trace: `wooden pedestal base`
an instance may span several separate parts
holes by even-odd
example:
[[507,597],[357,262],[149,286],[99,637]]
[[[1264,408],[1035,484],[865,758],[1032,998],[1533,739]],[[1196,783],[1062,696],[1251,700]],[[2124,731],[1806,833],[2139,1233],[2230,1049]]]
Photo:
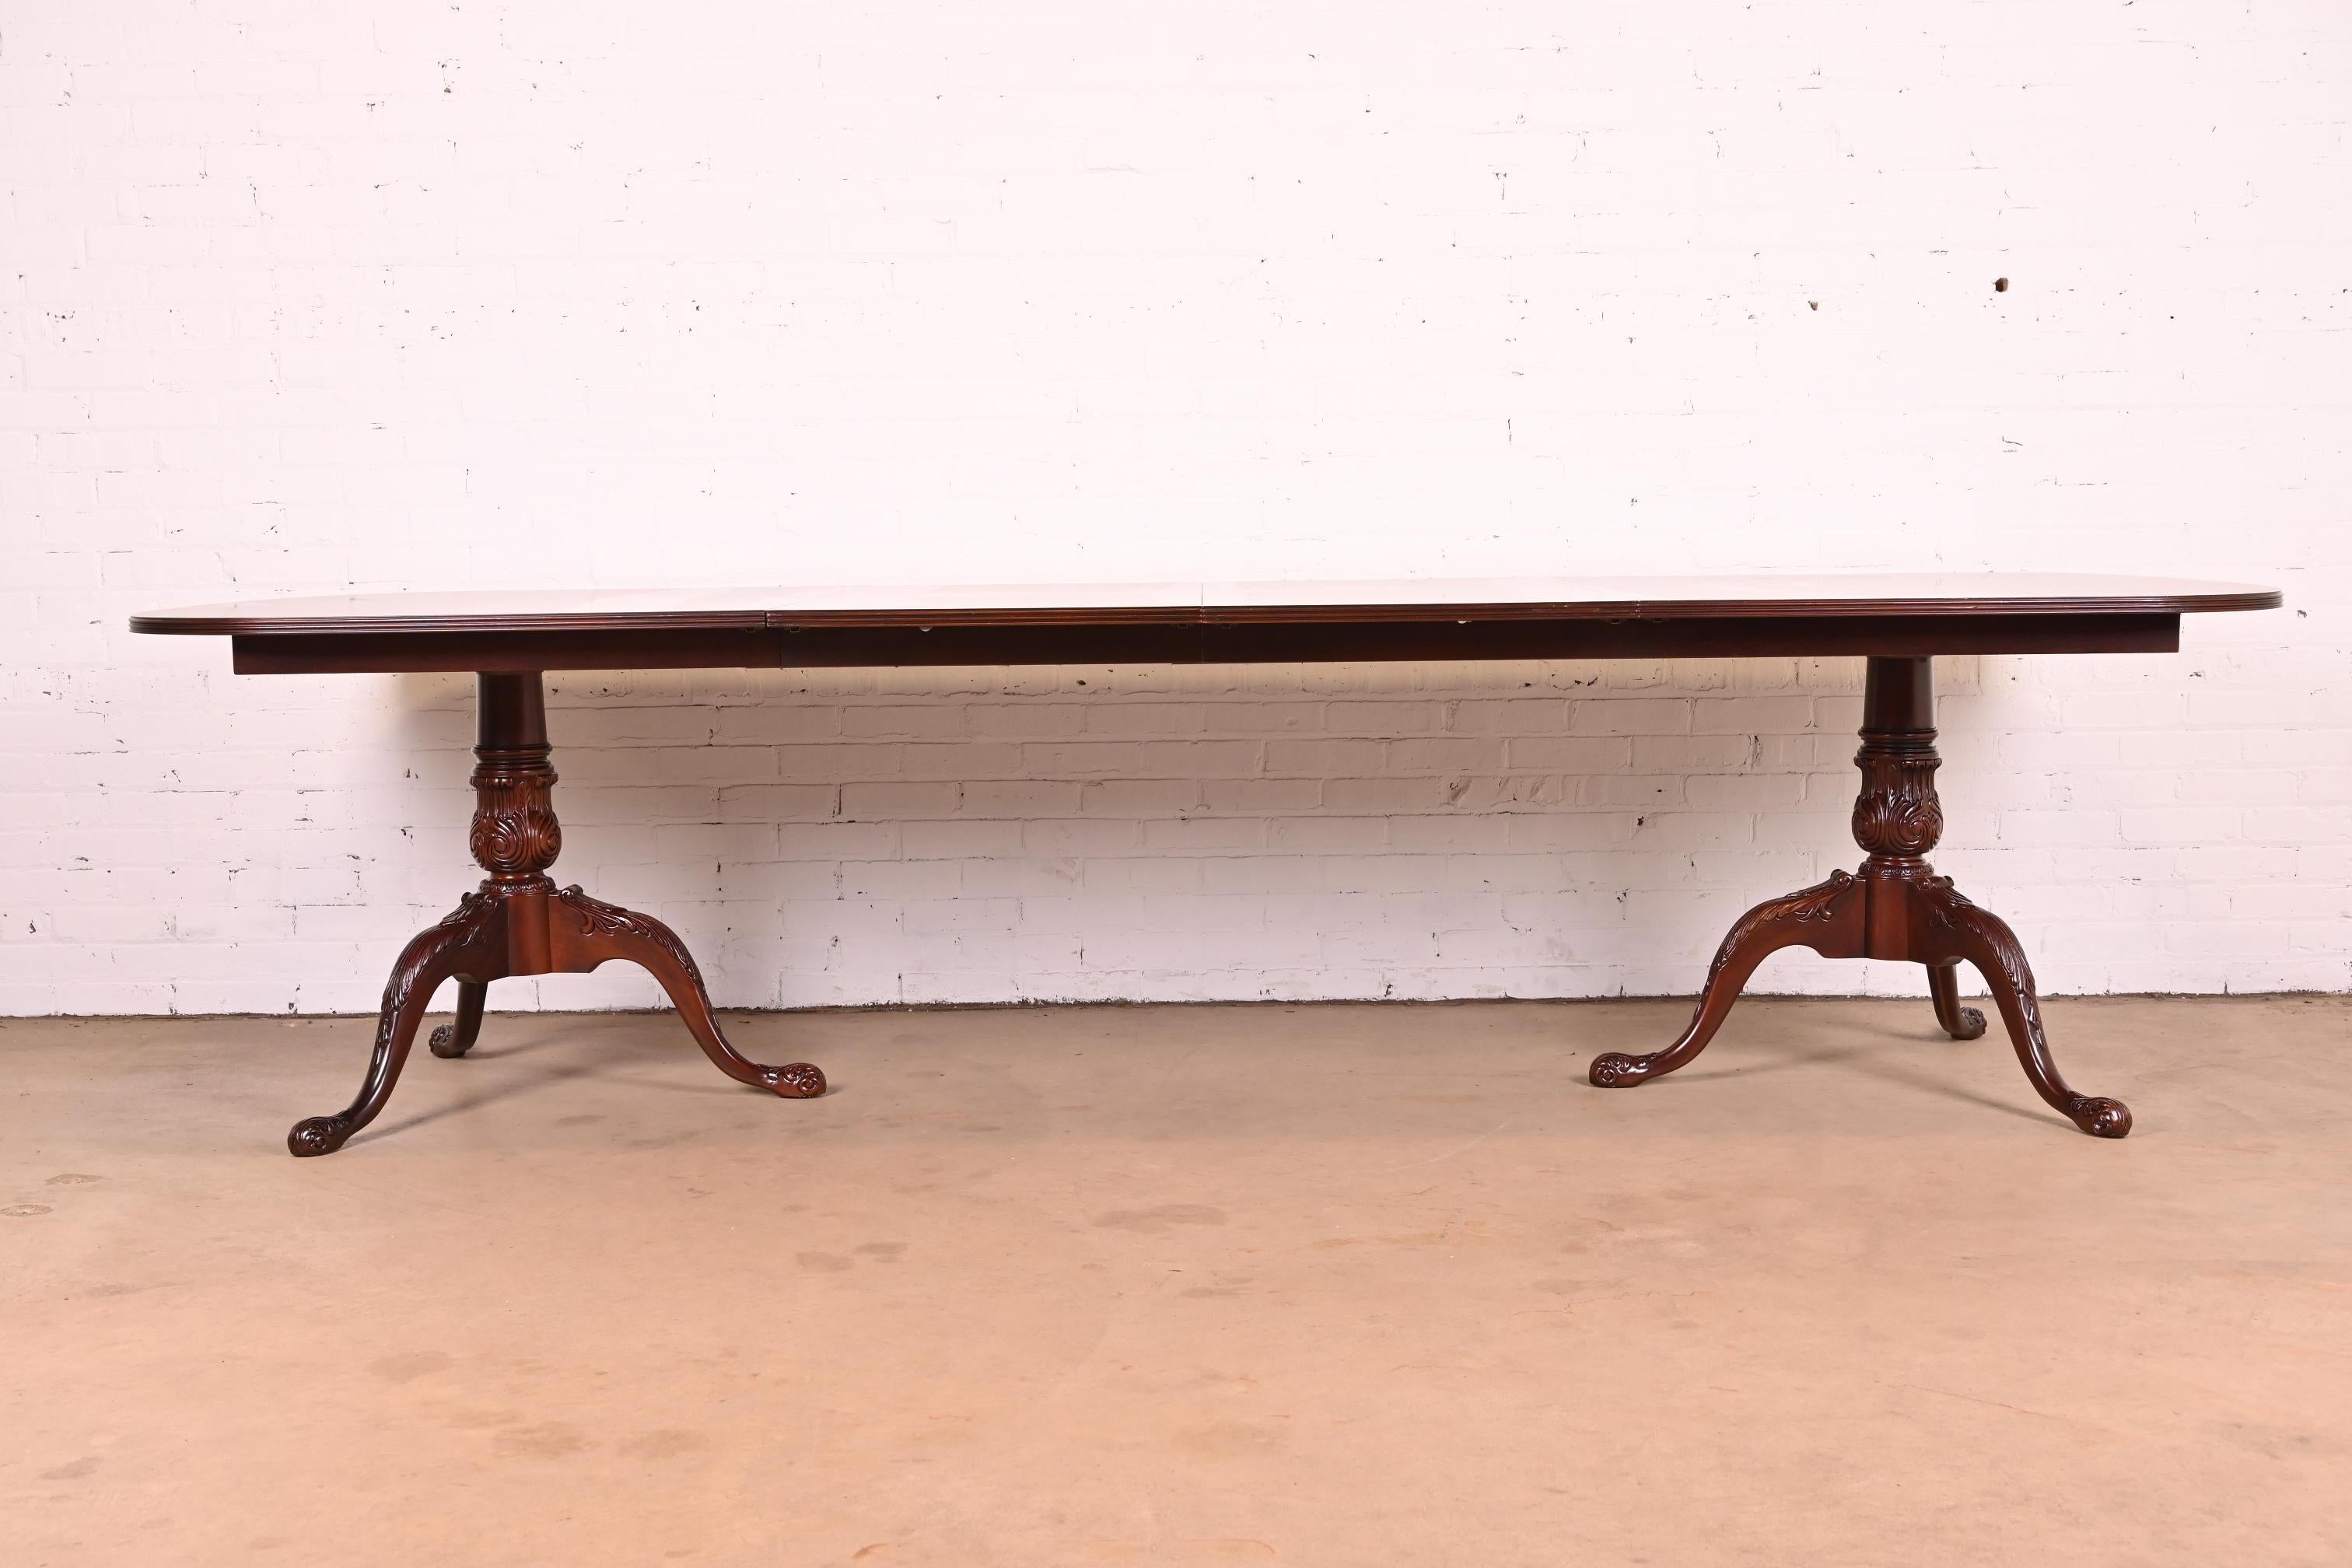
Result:
[[1955,968],[1965,961],[1983,973],[2028,1079],[2047,1102],[2093,1136],[2121,1138],[2131,1130],[2131,1112],[2120,1101],[2076,1093],[2059,1073],[2050,1055],[2031,970],[2015,935],[2005,922],[1965,899],[1923,858],[1942,835],[1942,816],[1933,780],[1940,761],[1933,744],[1931,662],[1927,658],[1874,658],[1869,660],[1858,764],[1863,784],[1853,818],[1854,837],[1869,856],[1855,875],[1838,870],[1823,884],[1758,905],[1737,921],[1714,957],[1694,1017],[1680,1037],[1663,1050],[1647,1055],[1603,1054],[1591,1062],[1588,1077],[1596,1087],[1631,1087],[1684,1067],[1706,1047],[1762,958],[1786,946],[1807,946],[1827,957],[1911,961],[1926,965],[1937,1022],[1956,1038],[1977,1038],[1986,1031],[1982,1013],[1958,1005]]
[[[1706,1047],[1759,962],[1779,948],[1802,944],[1828,957],[1892,959],[1925,965],[1937,1023],[1955,1038],[1977,1038],[1987,1030],[1983,1014],[1957,1002],[1956,966],[1966,961],[1984,974],[2027,1077],[2042,1098],[2089,1134],[2119,1139],[2131,1130],[2131,1112],[2119,1101],[2075,1093],[2058,1072],[2048,1049],[2031,970],[2011,928],[1959,894],[1924,858],[1941,836],[1929,658],[1874,657],[1869,659],[1853,833],[1868,857],[1858,870],[1750,909],[1720,944],[1690,1025],[1671,1046],[1650,1055],[1602,1054],[1590,1065],[1592,1084],[1626,1088],[1682,1068]],[[729,1078],[792,1099],[824,1094],[824,1075],[811,1064],[766,1067],[740,1056],[719,1030],[697,966],[677,936],[658,921],[555,885],[546,872],[562,847],[539,674],[483,673],[471,851],[489,875],[448,917],[408,942],[387,984],[369,1068],[358,1096],[344,1110],[296,1123],[287,1143],[297,1157],[331,1153],[379,1114],[396,1083],[423,1016],[444,981],[459,983],[457,1019],[430,1037],[434,1055],[462,1058],[478,1037],[488,984],[503,978],[591,971],[614,958],[640,963],[660,982],[706,1055]]]
[[786,1098],[814,1098],[826,1090],[823,1072],[803,1062],[772,1068],[750,1061],[730,1047],[715,1019],[698,968],[676,934],[657,920],[588,897],[578,886],[558,889],[545,873],[561,850],[561,830],[551,802],[556,776],[550,763],[541,679],[536,673],[480,675],[480,735],[473,780],[478,803],[468,845],[489,877],[449,915],[407,943],[386,985],[371,1061],[358,1097],[341,1112],[300,1121],[288,1134],[288,1147],[296,1157],[331,1153],[377,1116],[391,1095],[435,991],[447,979],[459,981],[457,1021],[434,1032],[429,1046],[436,1056],[460,1058],[478,1036],[488,985],[496,979],[586,972],[615,958],[637,963],[659,981],[706,1055],[728,1077]]

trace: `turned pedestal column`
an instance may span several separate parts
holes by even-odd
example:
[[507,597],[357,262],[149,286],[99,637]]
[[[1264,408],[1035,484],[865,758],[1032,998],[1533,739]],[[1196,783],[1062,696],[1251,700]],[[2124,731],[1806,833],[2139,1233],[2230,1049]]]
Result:
[[713,1015],[699,970],[677,936],[657,920],[588,897],[578,886],[557,888],[547,873],[562,849],[562,833],[551,798],[557,776],[551,761],[541,676],[531,672],[480,674],[475,810],[467,844],[488,877],[449,915],[406,944],[385,988],[371,1059],[360,1093],[343,1111],[303,1120],[289,1132],[288,1146],[296,1157],[331,1153],[379,1114],[396,1083],[420,1022],[443,981],[459,984],[456,1022],[434,1031],[429,1047],[438,1057],[459,1058],[476,1042],[488,985],[497,979],[587,972],[613,959],[634,961],[656,976],[709,1060],[731,1079],[791,1099],[824,1094],[824,1075],[808,1063],[767,1067],[744,1058],[727,1041]]

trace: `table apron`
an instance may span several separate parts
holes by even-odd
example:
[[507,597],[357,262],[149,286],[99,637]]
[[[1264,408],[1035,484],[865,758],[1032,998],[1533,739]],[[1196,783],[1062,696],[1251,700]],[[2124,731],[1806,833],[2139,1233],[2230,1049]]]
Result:
[[1429,620],[905,626],[843,626],[475,632],[448,631],[249,634],[233,637],[233,668],[240,674],[597,669],[1354,662],[1693,658],[1920,657],[1936,655],[2172,652],[2180,647],[2178,612],[1701,617],[1679,619]]

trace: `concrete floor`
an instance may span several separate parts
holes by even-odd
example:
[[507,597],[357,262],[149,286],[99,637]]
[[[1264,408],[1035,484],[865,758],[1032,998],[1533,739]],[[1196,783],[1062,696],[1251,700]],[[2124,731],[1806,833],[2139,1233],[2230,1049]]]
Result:
[[747,1052],[825,1065],[833,1095],[785,1103],[721,1079],[668,1016],[492,1016],[472,1059],[415,1058],[387,1116],[331,1158],[287,1158],[286,1126],[342,1104],[358,1082],[370,1026],[357,1021],[8,1021],[0,1032],[0,1564],[1761,1564],[2352,1563],[2352,999],[2058,1001],[2047,1007],[2059,1059],[2079,1087],[2130,1102],[2138,1129],[2120,1144],[2084,1138],[2034,1100],[2002,1040],[1945,1041],[1919,1002],[1748,1001],[1693,1069],[1631,1092],[1585,1087],[1590,1055],[1673,1035],[1677,1004],[1097,1008],[754,1016],[731,1021]]

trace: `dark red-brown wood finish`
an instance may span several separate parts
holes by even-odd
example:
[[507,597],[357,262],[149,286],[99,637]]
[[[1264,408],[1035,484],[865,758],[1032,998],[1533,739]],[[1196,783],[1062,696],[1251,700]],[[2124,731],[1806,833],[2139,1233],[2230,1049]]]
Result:
[[503,978],[588,972],[614,958],[636,963],[659,981],[707,1057],[730,1078],[787,1098],[814,1098],[826,1089],[822,1071],[803,1062],[774,1068],[750,1061],[733,1049],[714,1018],[701,976],[686,947],[662,921],[589,897],[577,886],[558,889],[546,872],[559,855],[562,837],[551,798],[556,778],[546,732],[541,678],[494,672],[479,677],[478,740],[472,782],[477,799],[468,847],[488,877],[439,923],[414,938],[396,962],[382,1004],[373,1055],[359,1095],[341,1111],[299,1121],[288,1134],[288,1147],[298,1158],[331,1153],[379,1114],[396,1084],[421,1020],[440,984],[455,978],[460,984],[457,1024],[435,1031],[429,1045],[436,1055],[458,1058],[474,1043],[488,984]]
[[1760,960],[1799,944],[1832,957],[1897,959],[1923,964],[1937,1025],[1957,1038],[1982,1036],[1984,1015],[1958,1002],[1957,966],[1965,961],[1981,972],[2036,1092],[2088,1133],[2121,1138],[2132,1124],[2123,1104],[2072,1090],[2051,1060],[2031,971],[2011,930],[1934,874],[1925,857],[1941,836],[1930,677],[1934,654],[2164,652],[2178,648],[2181,614],[2276,607],[2280,595],[2261,587],[2138,578],[1980,574],[1973,576],[1614,580],[989,589],[764,590],[709,595],[604,593],[375,597],[207,606],[133,618],[137,632],[229,636],[240,673],[473,670],[481,694],[472,854],[489,875],[448,917],[408,943],[387,984],[368,1073],[352,1106],[298,1123],[287,1141],[297,1156],[330,1153],[381,1112],[438,985],[457,982],[457,1019],[430,1037],[435,1055],[461,1058],[478,1037],[488,985],[505,977],[586,971],[616,957],[641,963],[660,981],[705,1053],[729,1077],[791,1099],[823,1094],[824,1076],[807,1063],[769,1068],[742,1058],[720,1033],[695,963],[667,927],[548,878],[561,845],[541,679],[544,669],[1864,655],[1868,660],[1853,835],[1867,855],[1859,870],[1751,909],[1720,945],[1689,1028],[1663,1051],[1599,1056],[1588,1069],[1594,1085],[1625,1087],[1675,1070],[1705,1048]]
[[735,590],[713,594],[604,592],[367,596],[210,605],[134,617],[134,632],[228,636],[241,674],[604,668],[1246,662],[2174,651],[2181,614],[2275,607],[2276,592],[2238,584],[2107,576],[1977,574],[1908,576],[1655,578],[1005,587]]
[[2043,1100],[2093,1135],[2120,1139],[2131,1130],[2131,1113],[2120,1101],[2078,1094],[2066,1084],[2050,1056],[2032,973],[2011,929],[1958,892],[1924,858],[1942,836],[1943,819],[1934,777],[1940,763],[1932,721],[1931,660],[1922,658],[1875,658],[1868,660],[1858,765],[1863,782],[1853,816],[1853,835],[1867,855],[1857,874],[1837,871],[1820,885],[1757,905],[1736,922],[1713,960],[1691,1023],[1672,1045],[1649,1055],[1603,1054],[1590,1063],[1589,1080],[1600,1087],[1632,1087],[1685,1066],[1705,1049],[1760,961],[1784,946],[1806,946],[1829,958],[1914,961],[1926,966],[1937,1022],[1956,1038],[1976,1038],[1986,1030],[1981,1013],[1958,1006],[1954,970],[1967,961],[1983,974],[2028,1079]]

